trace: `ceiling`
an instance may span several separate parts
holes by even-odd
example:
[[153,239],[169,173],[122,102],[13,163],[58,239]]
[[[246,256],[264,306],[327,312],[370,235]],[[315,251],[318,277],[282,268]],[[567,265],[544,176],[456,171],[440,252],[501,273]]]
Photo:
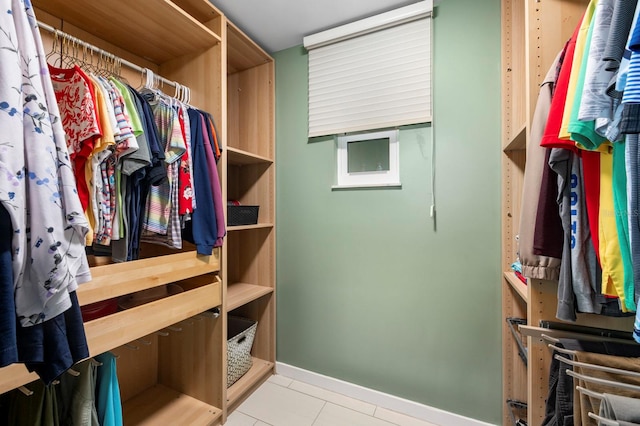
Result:
[[256,0],[212,0],[216,7],[220,9],[227,17],[265,50],[271,53],[301,44],[304,36],[414,3],[419,0]]

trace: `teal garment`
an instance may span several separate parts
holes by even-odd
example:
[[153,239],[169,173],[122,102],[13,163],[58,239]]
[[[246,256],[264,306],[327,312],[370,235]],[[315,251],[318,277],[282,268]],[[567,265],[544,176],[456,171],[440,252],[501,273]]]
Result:
[[117,375],[116,360],[115,356],[111,352],[106,352],[94,358],[103,365],[98,368],[96,394],[98,418],[101,426],[119,426],[123,425],[122,406]]
[[633,264],[630,250],[628,213],[627,206],[627,193],[626,186],[627,182],[625,160],[625,143],[613,143],[613,193],[615,216],[621,256],[623,264],[624,276],[624,285],[625,306],[630,311],[636,311],[636,304],[634,301],[634,285]]
[[600,145],[606,141],[606,138],[598,134],[595,130],[595,120],[589,121],[579,121],[578,117],[585,81],[586,70],[589,56],[589,51],[591,44],[594,26],[592,20],[585,43],[584,55],[583,55],[575,93],[574,100],[569,123],[568,131],[571,135],[571,139],[581,145],[586,149],[591,150],[596,150]]

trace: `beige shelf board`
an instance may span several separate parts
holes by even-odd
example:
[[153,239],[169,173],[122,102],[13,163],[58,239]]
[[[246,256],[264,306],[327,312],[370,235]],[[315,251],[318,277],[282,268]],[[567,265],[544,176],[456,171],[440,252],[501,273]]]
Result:
[[269,376],[273,374],[274,363],[257,358],[254,357],[252,368],[227,390],[227,400],[229,405],[232,406],[250,391],[258,384]]
[[528,300],[528,286],[519,279],[514,272],[508,271],[504,272],[504,276],[507,281],[510,285],[526,303]]
[[220,409],[161,385],[156,385],[151,388],[129,400],[123,403],[123,417],[126,425],[147,425],[151,426],[164,425],[211,425],[223,415]]
[[219,250],[215,249],[212,256],[205,256],[197,255],[195,251],[173,254],[128,262],[98,266],[91,268],[92,280],[80,286],[77,293],[80,305],[84,305],[138,291],[170,283],[217,271],[220,269],[220,259]]
[[229,226],[227,229],[228,232],[239,231],[257,229],[271,228],[275,225],[272,223],[259,223],[257,224],[251,225],[247,225]]
[[268,158],[260,155],[255,154],[236,148],[228,146],[227,149],[228,163],[236,165],[267,164],[273,163],[273,159]]
[[16,388],[27,384],[39,379],[36,373],[30,373],[27,369],[24,364],[14,364],[7,366],[0,369],[0,394],[4,393]]
[[227,311],[230,311],[253,301],[265,295],[273,293],[274,289],[273,288],[252,284],[238,282],[238,283],[229,284],[227,288]]
[[125,310],[84,323],[91,357],[97,355],[137,339],[191,317],[221,304],[221,283],[217,281],[214,283]]
[[[141,1],[119,0],[85,0],[80,8],[77,3],[64,0],[34,0],[34,6],[103,40],[118,46],[127,46],[127,51],[158,64],[192,53],[198,52],[220,43],[222,38],[169,0],[149,0]],[[123,20],[122,11],[126,11],[127,18]],[[114,31],[114,23],[117,23],[118,31]]]
[[520,126],[512,138],[507,143],[503,150],[503,151],[526,150],[526,124],[522,124],[524,125]]
[[227,38],[228,60],[228,74],[231,74],[243,71],[268,62],[273,61],[270,55],[248,37],[236,26],[231,22],[227,20]]

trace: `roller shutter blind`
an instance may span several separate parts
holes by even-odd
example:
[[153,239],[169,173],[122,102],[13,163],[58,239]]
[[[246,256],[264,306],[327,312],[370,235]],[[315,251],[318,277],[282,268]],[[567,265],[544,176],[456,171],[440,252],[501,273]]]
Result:
[[360,34],[341,36],[337,42],[330,41],[315,47],[305,37],[305,46],[309,51],[309,137],[372,130],[431,121],[431,6],[429,1],[428,13],[422,12],[418,17],[404,18],[398,23],[385,23],[382,28],[375,28]]

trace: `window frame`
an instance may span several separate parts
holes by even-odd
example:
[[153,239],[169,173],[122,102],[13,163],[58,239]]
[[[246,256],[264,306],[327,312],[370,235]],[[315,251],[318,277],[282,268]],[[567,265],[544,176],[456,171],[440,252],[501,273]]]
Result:
[[[400,176],[399,151],[399,129],[376,131],[353,134],[338,135],[336,139],[337,149],[337,182],[331,189],[357,188],[378,187],[401,187]],[[356,172],[349,173],[348,168],[348,144],[351,142],[364,142],[379,139],[389,139],[389,170],[378,171]]]

